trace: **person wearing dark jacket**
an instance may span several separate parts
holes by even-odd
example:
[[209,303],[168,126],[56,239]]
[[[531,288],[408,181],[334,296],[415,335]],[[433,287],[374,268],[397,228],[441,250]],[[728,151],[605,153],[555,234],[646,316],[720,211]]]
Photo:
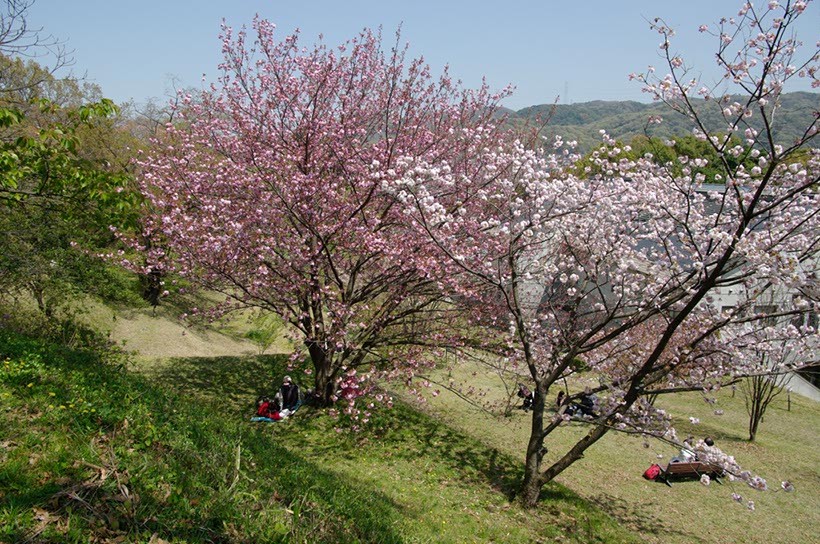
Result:
[[522,408],[526,413],[531,406],[534,400],[534,396],[532,392],[528,388],[522,384],[519,384],[519,388],[517,394],[518,397],[523,399]]
[[598,417],[595,408],[595,403],[596,397],[593,395],[582,395],[580,399],[580,403],[574,402],[570,402],[568,397],[563,391],[559,391],[556,401],[557,408],[559,412],[571,416],[580,415],[592,417]]
[[293,410],[299,405],[299,389],[297,385],[292,382],[290,376],[284,376],[282,385],[277,395],[282,409]]

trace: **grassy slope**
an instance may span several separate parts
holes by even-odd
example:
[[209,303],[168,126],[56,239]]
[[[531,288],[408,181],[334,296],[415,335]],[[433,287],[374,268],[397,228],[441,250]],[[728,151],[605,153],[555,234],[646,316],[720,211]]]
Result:
[[401,542],[392,525],[399,518],[377,489],[360,487],[327,470],[319,461],[282,447],[261,427],[238,420],[216,403],[193,402],[114,366],[102,363],[91,355],[47,347],[14,338],[9,341],[0,330],[3,365],[0,369],[0,397],[3,405],[0,477],[0,542],[287,542],[312,540],[314,535],[327,542],[373,541],[376,533],[387,542]]
[[548,542],[629,542],[634,540],[617,522],[559,485],[550,486],[551,498],[543,510],[523,511],[508,499],[520,476],[514,459],[403,404],[374,414],[377,423],[361,434],[335,433],[333,419],[305,407],[291,420],[278,424],[258,424],[248,421],[255,396],[285,372],[284,356],[193,357],[153,360],[144,379],[117,362],[106,364],[89,354],[72,352],[10,337],[0,332],[0,542]]
[[[611,433],[588,452],[587,457],[564,473],[558,480],[615,517],[628,529],[641,534],[643,539],[650,542],[715,542],[736,541],[759,542],[810,542],[820,521],[820,513],[815,506],[820,503],[820,457],[816,450],[819,434],[820,406],[797,395],[791,397],[791,411],[787,410],[786,395],[776,399],[766,416],[756,443],[745,441],[747,421],[741,395],[726,391],[720,393],[718,405],[714,407],[705,403],[701,394],[670,396],[659,400],[659,404],[677,416],[675,424],[681,436],[691,433],[697,437],[712,435],[723,450],[735,456],[743,467],[767,479],[773,490],[784,480],[790,480],[797,488],[797,493],[772,492],[760,493],[740,483],[732,482],[704,487],[694,483],[682,483],[671,488],[645,481],[640,474],[653,462],[665,463],[676,451],[656,441],[645,449],[644,440]],[[499,420],[470,408],[454,396],[446,393],[428,403],[436,417],[516,459],[521,459],[527,437],[529,419],[518,410],[509,420]],[[583,426],[571,425],[555,438],[545,461],[554,460],[566,445],[584,432]],[[471,368],[463,378],[472,385],[500,395],[497,379],[479,372],[473,376]],[[756,509],[753,513],[729,498],[733,492],[756,502]],[[235,394],[247,380],[239,379],[218,393],[225,398]],[[688,422],[691,415],[702,422],[695,427]],[[714,416],[714,408],[724,409],[724,416]],[[246,398],[257,392],[247,391]],[[215,382],[228,379],[214,377]]]
[[[817,452],[820,405],[793,394],[789,411],[786,393],[776,399],[767,413],[755,443],[746,442],[748,421],[741,394],[727,390],[717,393],[718,403],[713,407],[698,393],[659,398],[658,405],[672,412],[680,436],[691,434],[698,438],[711,435],[722,450],[735,456],[741,466],[767,479],[772,492],[758,492],[738,481],[705,487],[694,482],[683,482],[669,487],[644,480],[641,473],[654,462],[664,464],[677,452],[669,446],[653,441],[645,448],[645,439],[611,433],[590,449],[585,457],[557,478],[560,482],[609,513],[650,542],[816,542],[820,516],[817,506],[820,502],[820,456]],[[499,421],[476,409],[467,412],[462,402],[453,395],[445,393],[430,402],[432,409],[454,425],[479,438],[485,443],[520,457],[526,443],[529,420],[521,411],[515,411],[507,421]],[[586,431],[580,424],[570,424],[550,440],[546,462],[553,461]],[[475,387],[492,391],[499,382],[479,369],[453,378],[458,383],[463,379]],[[733,491],[756,503],[754,512],[731,500]],[[798,491],[791,494],[778,490],[782,480],[790,480]],[[689,416],[700,419],[698,426],[690,423]],[[714,409],[724,409],[724,415],[715,416]]]
[[[183,404],[168,404],[159,409],[133,404],[134,413],[113,415],[102,436],[127,454],[118,458],[142,498],[139,512],[115,510],[130,538],[154,534],[167,540],[298,541],[322,533],[324,541],[360,542],[627,542],[637,538],[651,542],[809,542],[820,520],[816,445],[818,406],[793,397],[792,412],[785,411],[785,397],[766,418],[757,445],[744,443],[742,407],[728,391],[719,401],[726,414],[718,419],[701,399],[680,397],[664,401],[675,414],[699,416],[703,423],[691,432],[711,435],[744,466],[767,478],[775,488],[782,478],[792,480],[798,491],[759,493],[737,483],[705,487],[693,482],[668,487],[644,481],[639,474],[662,453],[668,458],[673,452],[656,444],[646,450],[640,440],[610,434],[559,480],[584,498],[558,484],[547,487],[542,505],[536,511],[522,511],[509,500],[518,482],[527,421],[520,411],[503,422],[471,409],[444,394],[424,408],[435,417],[404,407],[377,414],[371,430],[357,435],[335,434],[332,421],[305,408],[294,420],[272,426],[247,422],[254,397],[272,387],[284,371],[282,358],[225,355],[239,342],[233,338],[176,330],[164,319],[163,336],[149,336],[154,350],[177,349],[185,338],[185,357],[138,359],[152,381],[137,387],[147,399],[172,388],[183,392]],[[29,520],[29,530],[38,523],[34,514],[50,503],[57,505],[46,526],[54,532],[72,501],[56,501],[63,476],[35,476],[21,469],[34,456],[62,458],[66,466],[76,462],[67,451],[99,467],[106,462],[96,434],[85,435],[73,428],[64,433],[79,442],[50,450],[44,446],[49,424],[63,430],[59,409],[35,414],[0,396],[5,408],[2,436],[21,434],[0,444],[4,462],[0,485],[0,516]],[[121,340],[144,319],[119,318],[113,337]],[[728,498],[733,491],[755,500],[758,509],[754,513]],[[87,467],[70,478],[74,487],[93,478],[94,470]],[[168,434],[149,440],[150,446],[136,447],[152,427]],[[40,482],[37,493],[15,495],[27,480]],[[557,441],[568,441],[584,430],[569,425]],[[85,514],[90,521],[117,537],[110,523]],[[102,514],[112,511],[111,500],[95,507]],[[144,352],[132,334],[125,346]],[[200,429],[191,410],[209,423]],[[203,399],[210,407],[184,401],[193,397]],[[471,382],[481,386],[486,378],[479,373]],[[26,422],[7,414],[28,413]],[[241,454],[239,472],[234,467],[237,453]],[[554,441],[548,461],[559,447]],[[168,506],[180,514],[169,518]],[[121,422],[132,421],[129,432]],[[107,496],[117,496],[116,486]]]

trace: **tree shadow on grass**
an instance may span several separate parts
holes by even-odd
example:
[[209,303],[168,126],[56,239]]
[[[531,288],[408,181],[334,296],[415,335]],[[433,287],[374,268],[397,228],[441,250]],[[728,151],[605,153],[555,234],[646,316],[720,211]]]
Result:
[[[311,456],[322,458],[345,457],[355,463],[361,456],[379,455],[430,468],[443,483],[448,479],[491,487],[511,502],[515,499],[523,474],[523,464],[508,454],[486,445],[470,435],[452,428],[440,419],[415,409],[398,400],[391,409],[376,407],[373,411],[371,424],[358,434],[332,432],[334,424],[320,412],[308,407],[301,409],[288,423],[260,424],[260,432],[274,433],[277,440],[287,443],[289,452],[309,451]],[[287,373],[287,356],[264,356],[196,358],[175,358],[149,372],[151,380],[200,397],[218,401],[235,414],[245,418],[253,408],[252,402],[261,394],[270,394],[278,388],[282,376]],[[590,503],[559,484],[551,484],[542,490],[542,503],[552,501],[593,516],[602,516],[591,512]],[[639,513],[626,511],[628,505],[622,505],[617,511],[601,505],[605,513],[617,519],[638,519]],[[640,524],[650,532],[663,530],[649,518]],[[348,476],[328,472],[329,477],[344,479]],[[361,482],[358,486],[366,488],[371,484]],[[322,440],[317,440],[317,433],[324,433]],[[293,377],[298,381],[298,373],[292,373]]]
[[[0,541],[58,541],[37,537],[51,523],[55,533],[72,526],[73,536],[84,541],[119,541],[125,536],[153,534],[167,541],[206,542],[244,542],[243,534],[264,533],[266,542],[405,542],[399,531],[403,520],[420,516],[413,506],[400,505],[376,486],[353,476],[337,474],[302,452],[286,447],[261,426],[233,424],[236,418],[220,406],[189,399],[186,394],[198,390],[205,396],[218,395],[236,389],[235,399],[254,394],[256,386],[265,382],[253,378],[285,361],[261,358],[177,361],[161,370],[152,379],[122,371],[122,367],[102,364],[99,358],[61,348],[47,351],[29,342],[0,347],[10,357],[31,351],[44,354],[40,377],[64,389],[85,391],[91,404],[119,423],[107,431],[95,418],[69,417],[52,420],[40,430],[41,439],[33,443],[20,439],[3,446],[10,458],[0,473],[0,517],[19,512],[15,526],[0,528]],[[30,420],[9,418],[6,411],[0,422],[6,436],[24,437],[32,432]],[[36,400],[41,387],[10,383]],[[255,512],[274,525],[254,524]],[[21,515],[34,511],[37,516]]]
[[[393,457],[413,460],[429,456],[457,470],[465,477],[490,483],[496,489],[512,500],[521,477],[521,467],[507,455],[447,426],[439,421],[399,402],[391,409],[382,411],[382,420],[367,427],[366,433],[372,433],[373,438],[388,438],[394,446]],[[282,355],[240,357],[184,358],[169,359],[146,373],[151,381],[203,399],[218,402],[237,415],[250,416],[255,399],[264,394],[272,394],[278,389],[282,378],[287,372],[288,357]],[[321,445],[309,444],[316,451],[326,450],[327,455],[340,455],[345,437],[336,437]],[[300,383],[298,373],[292,373],[293,378],[304,390],[310,384]],[[309,417],[313,414],[299,414],[303,417]],[[287,438],[299,441],[298,436]],[[355,447],[348,451],[355,454]]]
[[465,477],[473,480],[487,482],[494,488],[506,496],[510,502],[514,499],[523,474],[521,464],[516,462],[508,455],[488,446],[469,436],[418,412],[410,412],[410,415],[404,415],[403,420],[412,422],[419,426],[418,438],[422,440],[428,453],[458,469]]
[[697,428],[684,422],[674,425],[677,430],[682,440],[686,439],[693,444],[706,437],[710,437],[715,441],[715,445],[724,449],[729,444],[743,444],[748,443],[748,435],[744,433],[742,429],[727,429],[716,425],[712,425],[709,421],[702,421],[697,424]]
[[486,445],[469,435],[450,427],[439,419],[418,411],[400,401],[396,401],[392,408],[374,407],[370,424],[359,433],[335,435],[322,444],[313,443],[308,446],[318,454],[343,455],[353,462],[359,455],[373,455],[405,462],[419,468],[419,476],[424,477],[427,471],[444,483],[451,480],[480,485],[489,485],[508,499],[513,500],[522,475],[522,467],[509,455]]
[[539,496],[540,515],[544,518],[544,523],[559,526],[564,535],[572,536],[581,541],[610,542],[644,542],[648,535],[652,541],[666,541],[663,536],[672,533],[689,536],[687,533],[677,530],[650,514],[640,511],[639,506],[615,497],[600,496],[593,499],[583,498],[562,484],[553,481],[543,487]]
[[589,501],[614,518],[618,520],[620,524],[644,535],[651,535],[657,537],[675,535],[691,538],[696,537],[680,527],[651,514],[645,510],[641,509],[640,505],[625,500],[608,494],[603,493],[589,499]]
[[[233,413],[247,415],[252,414],[254,409],[253,403],[260,395],[273,395],[279,388],[282,378],[287,372],[288,356],[282,355],[236,356],[171,358],[145,371],[145,375],[154,383],[171,387],[179,392],[192,394],[203,400],[219,403],[226,409]],[[307,385],[299,381],[298,376],[293,374],[294,381],[304,390]]]

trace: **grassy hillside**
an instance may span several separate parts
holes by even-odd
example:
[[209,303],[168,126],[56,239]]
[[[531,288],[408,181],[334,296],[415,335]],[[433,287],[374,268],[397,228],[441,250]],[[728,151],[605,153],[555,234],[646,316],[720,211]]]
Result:
[[610,517],[560,485],[551,486],[544,510],[523,511],[509,500],[520,474],[513,458],[402,404],[377,414],[375,424],[364,434],[335,433],[333,419],[305,407],[289,420],[272,425],[249,422],[255,390],[271,386],[271,377],[285,372],[283,357],[259,357],[174,360],[149,381],[126,369],[117,358],[105,360],[91,354],[45,345],[3,331],[0,335],[0,400],[3,412],[0,421],[0,542],[548,542],[624,542],[637,541]]
[[[539,117],[550,121],[542,133],[549,138],[559,134],[566,140],[577,139],[581,151],[585,153],[601,142],[599,130],[605,130],[611,135],[627,143],[636,136],[644,133],[649,115],[660,116],[665,120],[662,124],[650,127],[649,135],[666,138],[691,134],[694,127],[688,118],[670,111],[663,104],[628,101],[594,101],[579,104],[539,105],[522,109],[510,115],[513,121],[533,120]],[[820,109],[820,95],[806,92],[797,92],[781,95],[782,112],[775,120],[774,130],[786,142],[799,136],[798,130],[806,127],[815,113]],[[726,123],[722,120],[719,107],[713,102],[694,100],[707,127],[719,132],[723,131]]]
[[[189,330],[186,356],[156,357],[165,341],[175,350],[173,323],[157,317],[153,326],[169,325],[168,335],[152,337],[154,357],[105,356],[44,345],[2,331],[0,342],[0,542],[738,542],[810,542],[820,521],[817,453],[818,405],[793,397],[790,412],[783,396],[765,419],[758,444],[745,443],[741,399],[727,390],[718,401],[727,414],[718,418],[698,395],[672,397],[661,402],[678,416],[681,433],[710,434],[745,467],[767,478],[773,489],[789,478],[797,492],[757,492],[737,482],[708,487],[690,481],[669,487],[641,479],[641,472],[661,455],[666,459],[675,452],[664,446],[614,434],[607,437],[545,491],[538,509],[522,510],[514,501],[528,421],[523,411],[501,419],[472,409],[446,393],[422,406],[400,402],[392,409],[379,409],[363,433],[336,433],[334,419],[305,406],[291,419],[273,425],[249,422],[256,396],[275,387],[286,370],[284,356],[208,355],[210,349],[219,354],[237,339],[202,335]],[[503,394],[480,369],[463,369],[465,379],[495,395]],[[729,498],[733,491],[757,502],[754,513]],[[573,423],[555,441],[568,442],[584,431]],[[120,334],[143,318],[118,316]],[[125,345],[139,350],[141,341],[136,337]],[[694,428],[688,422],[689,414],[703,421]],[[560,449],[554,441],[549,456]]]

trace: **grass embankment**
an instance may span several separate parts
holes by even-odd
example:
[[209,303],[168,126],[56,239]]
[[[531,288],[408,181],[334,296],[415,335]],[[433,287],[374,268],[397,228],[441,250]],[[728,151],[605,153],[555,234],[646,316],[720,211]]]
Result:
[[335,433],[332,419],[305,406],[290,420],[275,424],[254,424],[248,421],[254,397],[285,371],[283,357],[261,357],[179,360],[152,373],[151,380],[126,369],[125,359],[51,346],[0,330],[0,542],[547,542],[632,542],[636,537],[599,509],[558,484],[547,487],[541,508],[524,511],[510,500],[521,473],[515,456],[488,446],[434,418],[400,404],[390,410],[378,410],[368,431],[359,434]]

